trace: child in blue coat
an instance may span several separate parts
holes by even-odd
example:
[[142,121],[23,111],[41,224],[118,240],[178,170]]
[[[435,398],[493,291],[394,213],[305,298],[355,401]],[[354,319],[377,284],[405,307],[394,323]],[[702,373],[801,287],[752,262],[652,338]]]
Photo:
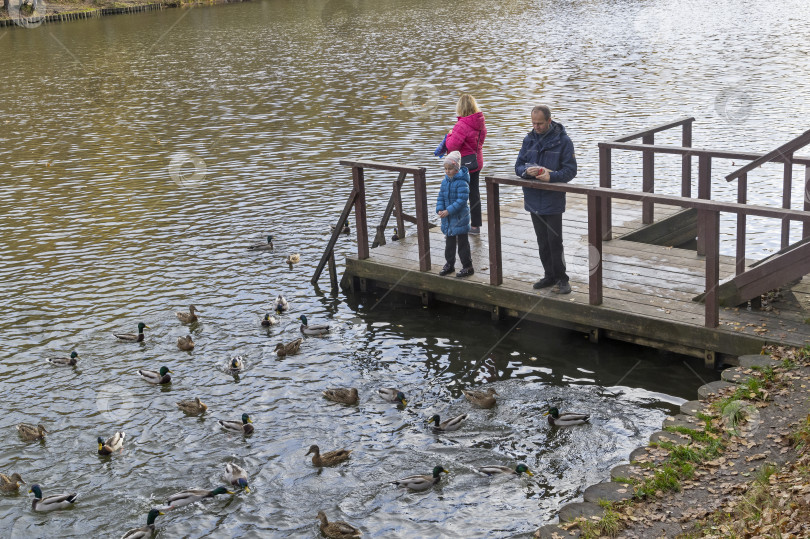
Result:
[[445,175],[437,198],[436,211],[441,218],[441,229],[446,237],[445,256],[446,262],[439,274],[443,276],[455,271],[456,246],[462,264],[462,268],[455,277],[466,277],[474,274],[468,235],[470,228],[470,210],[468,204],[470,179],[468,169],[460,166],[461,156],[458,151],[453,151],[447,155],[444,161]]

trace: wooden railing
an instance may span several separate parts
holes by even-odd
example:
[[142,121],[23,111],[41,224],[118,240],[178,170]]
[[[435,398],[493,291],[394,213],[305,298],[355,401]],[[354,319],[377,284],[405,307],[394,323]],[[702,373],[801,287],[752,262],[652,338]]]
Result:
[[[682,156],[681,197],[691,197],[691,156],[698,156],[698,199],[711,200],[711,175],[713,159],[753,161],[749,165],[727,176],[727,181],[738,179],[737,204],[747,204],[747,172],[765,162],[773,161],[784,163],[782,198],[782,208],[789,209],[791,205],[792,164],[806,165],[806,180],[810,183],[810,157],[796,157],[792,153],[809,142],[808,132],[767,154],[747,152],[701,149],[691,147],[693,118],[685,118],[610,141],[599,143],[600,171],[600,187],[612,188],[612,150],[641,151],[643,169],[642,190],[647,193],[654,193],[654,154],[673,154]],[[745,266],[746,219],[744,214],[738,214],[737,231],[736,272],[743,273]],[[683,125],[682,146],[666,146],[654,145],[653,133]],[[608,240],[612,238],[611,204],[605,200],[602,212],[603,239]],[[697,253],[705,255],[706,223],[698,217]],[[652,222],[654,200],[649,198],[642,201],[642,223],[647,224]],[[782,248],[789,244],[789,217],[782,220]],[[803,237],[810,235],[810,225],[806,221],[803,227]],[[804,210],[810,212],[810,201],[805,195]],[[636,138],[642,138],[643,144],[626,142]]]
[[[429,229],[434,226],[428,220],[425,168],[362,160],[341,160],[340,165],[352,168],[353,187],[322,257],[311,280],[312,285],[316,284],[326,264],[330,265],[330,278],[333,288],[337,288],[337,279],[335,271],[334,254],[333,250],[342,229],[352,209],[355,213],[357,241],[357,255],[359,259],[369,258],[369,243],[366,204],[365,169],[369,169],[398,172],[399,176],[393,183],[392,192],[380,223],[377,227],[373,247],[385,244],[385,233],[388,222],[392,214],[396,215],[397,222],[398,238],[405,236],[404,221],[416,224],[419,256],[420,271],[429,271],[431,266],[429,238]],[[409,173],[414,179],[415,216],[407,214],[403,209],[401,190],[405,178]]]
[[589,256],[589,304],[601,305],[603,296],[603,241],[605,234],[604,207],[610,207],[611,199],[619,199],[669,205],[696,209],[704,225],[705,265],[705,326],[717,328],[719,321],[719,303],[718,298],[720,247],[720,212],[734,213],[738,216],[751,215],[779,219],[789,219],[803,222],[807,226],[810,221],[810,214],[805,211],[755,206],[729,202],[722,202],[669,195],[661,195],[644,192],[618,190],[607,188],[543,182],[515,177],[489,177],[485,178],[487,195],[490,272],[490,285],[501,285],[503,281],[499,186],[506,185],[582,194],[587,196]]

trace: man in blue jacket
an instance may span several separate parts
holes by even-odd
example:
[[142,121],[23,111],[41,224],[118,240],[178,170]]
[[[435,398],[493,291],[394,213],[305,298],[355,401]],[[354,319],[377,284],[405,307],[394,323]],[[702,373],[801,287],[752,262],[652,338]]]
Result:
[[[533,179],[543,182],[569,182],[576,176],[577,168],[573,144],[562,124],[551,120],[550,108],[542,104],[533,108],[531,114],[533,129],[525,137],[515,164],[515,174],[526,179]],[[560,294],[569,294],[571,290],[564,260],[562,229],[562,215],[565,210],[566,193],[539,189],[524,188],[524,209],[530,212],[538,243],[540,257],[545,274],[543,278],[532,285],[536,289],[551,287],[552,292]]]

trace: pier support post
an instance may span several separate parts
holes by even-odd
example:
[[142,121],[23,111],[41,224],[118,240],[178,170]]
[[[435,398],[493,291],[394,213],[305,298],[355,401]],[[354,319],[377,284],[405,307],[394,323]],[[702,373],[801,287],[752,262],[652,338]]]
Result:
[[491,317],[492,321],[500,321],[503,317],[503,315],[502,310],[500,306],[494,305],[491,309]]
[[420,294],[423,306],[429,307],[433,305],[434,301],[434,293],[427,291],[421,291]]
[[704,350],[704,366],[709,369],[714,369],[716,366],[716,355],[715,351],[709,350]]
[[599,328],[592,328],[589,332],[588,337],[590,342],[596,344],[598,344],[602,335],[602,330]]

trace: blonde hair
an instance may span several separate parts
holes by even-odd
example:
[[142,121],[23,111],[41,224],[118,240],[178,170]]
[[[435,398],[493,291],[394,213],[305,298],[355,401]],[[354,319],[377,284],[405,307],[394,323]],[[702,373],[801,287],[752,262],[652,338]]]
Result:
[[457,103],[456,110],[456,114],[461,117],[468,116],[480,112],[480,110],[475,99],[472,95],[468,94],[462,94],[459,99]]

